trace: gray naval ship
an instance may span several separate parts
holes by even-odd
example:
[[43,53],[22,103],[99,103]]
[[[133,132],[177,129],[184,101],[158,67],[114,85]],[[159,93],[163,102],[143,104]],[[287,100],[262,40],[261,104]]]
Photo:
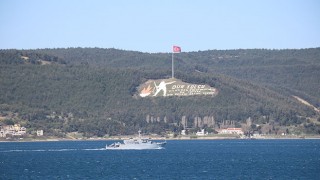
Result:
[[145,139],[141,138],[141,132],[140,130],[138,131],[139,135],[138,138],[132,139],[134,138],[126,139],[128,140],[123,140],[123,143],[119,142],[116,142],[109,145],[106,145],[106,149],[111,150],[134,150],[153,149],[164,149],[165,144],[166,146],[166,141],[160,142],[155,142],[148,139]]

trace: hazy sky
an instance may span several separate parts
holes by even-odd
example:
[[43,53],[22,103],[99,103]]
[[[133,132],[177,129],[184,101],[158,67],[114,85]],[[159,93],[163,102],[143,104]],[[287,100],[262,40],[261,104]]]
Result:
[[320,47],[320,0],[314,0],[156,0],[54,0],[0,0],[0,49],[14,48],[19,49],[54,48],[77,47],[90,47],[113,48],[146,52],[170,52],[173,44],[181,47],[183,51],[192,51],[218,49],[260,48],[275,49],[300,48]]

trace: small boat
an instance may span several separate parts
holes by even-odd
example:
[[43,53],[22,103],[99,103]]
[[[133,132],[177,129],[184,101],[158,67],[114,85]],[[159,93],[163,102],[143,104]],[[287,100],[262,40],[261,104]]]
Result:
[[141,131],[138,131],[139,135],[139,137],[135,139],[129,138],[131,139],[123,140],[123,143],[119,142],[116,142],[109,145],[106,145],[106,149],[111,150],[130,150],[130,149],[134,150],[153,149],[163,149],[166,144],[166,141],[160,142],[155,142],[148,139],[145,139],[141,138]]

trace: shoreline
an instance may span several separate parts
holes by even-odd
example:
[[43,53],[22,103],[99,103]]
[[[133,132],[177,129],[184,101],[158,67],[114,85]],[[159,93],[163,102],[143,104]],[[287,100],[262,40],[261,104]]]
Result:
[[[163,137],[150,137],[146,136],[143,138],[154,140],[164,140],[169,141],[174,140],[172,141],[179,140],[295,140],[299,139],[303,140],[318,139],[320,140],[320,135],[312,135],[308,136],[266,136],[260,137],[246,138],[242,138],[234,136],[204,136],[200,136],[196,137],[192,136],[174,137],[176,138],[171,137],[167,138]],[[0,139],[0,143],[5,142],[49,142],[70,141],[122,141],[122,140],[131,138],[133,136],[113,136],[115,137],[101,138],[58,138],[54,137],[42,138],[22,138],[24,139],[19,138],[15,139],[16,138],[8,139]]]

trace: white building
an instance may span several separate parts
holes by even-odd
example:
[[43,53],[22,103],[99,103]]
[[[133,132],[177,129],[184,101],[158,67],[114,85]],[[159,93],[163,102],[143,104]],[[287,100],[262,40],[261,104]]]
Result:
[[43,130],[38,130],[36,131],[37,135],[38,136],[43,136]]
[[186,130],[181,130],[181,135],[186,135]]
[[15,136],[22,136],[26,134],[26,129],[25,127],[21,127],[20,124],[17,124],[13,125],[6,125],[1,127],[0,130],[0,137]]
[[6,137],[5,133],[3,129],[0,129],[0,137]]
[[217,132],[220,134],[232,134],[243,135],[244,133],[241,128],[226,128],[228,129],[223,129]]
[[198,136],[204,136],[208,134],[207,132],[206,134],[204,129],[203,129],[195,134]]

